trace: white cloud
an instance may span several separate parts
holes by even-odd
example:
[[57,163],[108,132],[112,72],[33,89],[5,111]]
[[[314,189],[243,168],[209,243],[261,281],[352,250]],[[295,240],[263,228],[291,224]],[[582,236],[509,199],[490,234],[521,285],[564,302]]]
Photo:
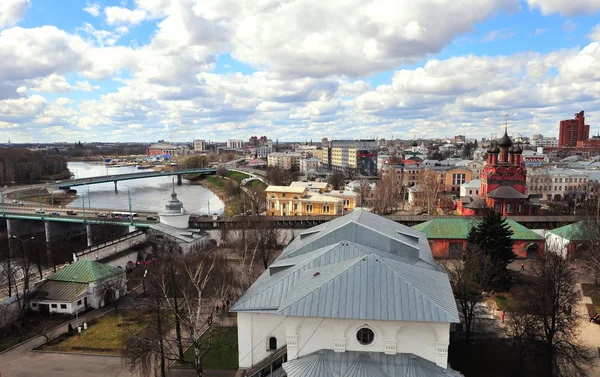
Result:
[[555,13],[559,13],[566,16],[571,16],[588,14],[592,14],[600,11],[600,0],[526,0],[531,9],[539,9],[543,15],[547,15]]
[[592,30],[589,35],[590,39],[594,41],[600,42],[600,24],[597,24]]
[[12,26],[18,23],[22,19],[29,8],[31,4],[29,0],[2,0],[0,3],[0,29],[3,28]]
[[491,42],[497,40],[502,40],[511,38],[517,35],[517,31],[510,29],[497,29],[499,30],[494,30],[490,32],[489,32],[482,37],[482,41],[485,42]]
[[138,25],[148,17],[147,13],[145,11],[137,9],[135,10],[131,10],[126,8],[115,6],[111,6],[109,7],[105,7],[104,10],[106,16],[106,20],[109,25],[122,24],[134,25]]
[[100,5],[97,3],[92,3],[88,2],[86,8],[83,8],[84,11],[88,13],[94,17],[96,17],[100,16]]

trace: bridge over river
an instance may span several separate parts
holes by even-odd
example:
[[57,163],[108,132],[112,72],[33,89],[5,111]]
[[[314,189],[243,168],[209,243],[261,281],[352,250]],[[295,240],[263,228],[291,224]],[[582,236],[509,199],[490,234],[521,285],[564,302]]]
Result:
[[113,182],[115,186],[115,192],[117,189],[117,182],[121,181],[166,176],[177,176],[178,184],[181,184],[183,175],[215,175],[218,169],[200,168],[195,169],[169,170],[140,172],[125,174],[118,174],[85,178],[59,181],[52,183],[46,184],[45,187],[64,189],[70,189],[71,187]]

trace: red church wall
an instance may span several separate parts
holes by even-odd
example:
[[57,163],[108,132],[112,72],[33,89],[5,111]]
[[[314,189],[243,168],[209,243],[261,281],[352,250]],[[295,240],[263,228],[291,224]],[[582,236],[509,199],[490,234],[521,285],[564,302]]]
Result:
[[[463,251],[467,245],[467,241],[462,239],[431,239],[428,240],[434,259],[446,259],[450,258],[450,243],[460,243]],[[545,251],[545,247],[544,240],[515,240],[513,246],[513,252],[517,255],[517,259],[524,259],[528,258],[527,249],[529,245],[534,244],[538,246],[538,250],[536,256],[542,256]],[[460,258],[461,256],[454,255],[454,258]]]

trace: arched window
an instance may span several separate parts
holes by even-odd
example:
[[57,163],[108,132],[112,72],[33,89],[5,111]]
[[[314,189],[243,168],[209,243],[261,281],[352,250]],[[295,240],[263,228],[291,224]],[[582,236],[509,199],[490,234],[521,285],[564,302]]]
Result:
[[277,350],[277,341],[276,337],[270,337],[269,340],[268,346],[268,350],[271,351]]

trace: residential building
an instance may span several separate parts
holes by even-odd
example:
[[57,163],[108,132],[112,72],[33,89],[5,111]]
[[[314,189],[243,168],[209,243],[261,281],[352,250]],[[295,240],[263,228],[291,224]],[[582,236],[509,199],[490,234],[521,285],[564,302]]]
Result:
[[[548,156],[540,152],[533,151],[529,150],[524,150],[522,156],[524,163],[527,168],[534,168],[541,167],[543,163],[549,161]],[[538,150],[543,150],[543,148],[538,148]]]
[[575,114],[573,119],[564,120],[560,121],[559,132],[559,140],[558,147],[582,147],[585,141],[589,140],[589,130],[590,126],[585,124],[585,120],[584,111]]
[[150,156],[167,155],[172,156],[179,155],[181,152],[177,146],[163,141],[165,140],[160,140],[156,143],[151,145],[147,150],[146,154]]
[[478,179],[480,178],[481,172],[483,168],[483,163],[479,161],[469,160],[458,160],[460,161],[456,161],[454,165],[458,167],[465,167],[471,171],[471,177],[473,180]]
[[255,155],[256,153],[256,158],[267,158],[269,154],[270,154],[274,152],[274,148],[272,146],[264,145],[262,146],[260,146],[254,149]]
[[50,275],[34,290],[29,299],[29,308],[43,314],[56,313],[73,315],[86,310],[91,307],[97,309],[117,300],[121,296],[127,294],[125,270],[120,268],[88,260],[78,260]]
[[539,139],[533,139],[530,143],[530,145],[534,147],[555,148],[559,146],[559,140],[555,137],[543,137]]
[[202,152],[206,151],[206,144],[205,140],[198,139],[193,141],[193,150],[196,152]]
[[464,183],[460,187],[460,197],[471,196],[478,196],[479,194],[480,187],[481,181],[480,179],[474,179],[469,182]]
[[328,161],[330,168],[335,171],[344,171],[347,169],[353,169],[357,174],[365,176],[377,176],[377,142],[373,139],[367,140],[335,140],[330,142],[331,147],[328,149],[323,149],[323,161]]
[[297,216],[332,215],[341,214],[343,210],[343,202],[342,198],[335,197],[312,191],[307,187],[301,186],[268,186],[265,191],[267,204],[266,216]]
[[451,324],[461,322],[446,271],[434,262],[425,234],[364,210],[357,211],[304,231],[287,246],[282,253],[232,307],[231,311],[237,313],[238,329],[239,365],[246,376],[328,377],[341,376],[364,377],[418,376],[439,377],[457,377],[461,375],[448,367],[448,349]]
[[[434,258],[448,258],[461,259],[466,248],[468,235],[472,227],[478,225],[475,220],[468,218],[449,218],[445,219],[439,218],[415,225],[413,228],[424,233],[427,239],[433,254]],[[507,224],[512,233],[511,238],[513,241],[513,252],[520,258],[532,258],[542,255],[545,249],[545,242],[544,237],[531,230],[511,219],[506,219]]]
[[226,148],[229,150],[242,150],[244,147],[244,141],[239,139],[228,139],[226,143]]
[[442,179],[443,185],[443,190],[447,192],[451,192],[458,193],[461,185],[472,180],[472,171],[464,167],[454,167],[449,169],[445,169],[442,167],[438,167],[438,169],[432,168],[432,170],[436,170],[440,175]]
[[318,170],[321,168],[322,162],[321,160],[317,158],[312,157],[310,158],[305,158],[300,160],[300,171],[305,172],[312,170]]
[[583,227],[583,222],[577,222],[562,227],[549,230],[546,235],[546,246],[548,251],[556,253],[567,259],[572,260],[576,258],[578,252],[589,246],[589,239],[585,234]]
[[542,168],[538,169],[534,169],[527,178],[528,193],[540,195],[542,200],[555,201],[560,201],[565,199],[565,195],[576,195],[582,198],[586,197],[588,193],[588,185],[589,177],[587,172],[573,169],[563,168]]
[[348,183],[345,187],[345,191],[348,193],[352,192],[357,194],[356,203],[356,207],[374,207],[375,203],[375,198],[376,182],[363,181],[359,180],[355,180]]
[[302,155],[298,153],[284,152],[276,152],[270,153],[267,157],[269,167],[276,167],[287,170],[300,170],[300,160],[302,159]]

